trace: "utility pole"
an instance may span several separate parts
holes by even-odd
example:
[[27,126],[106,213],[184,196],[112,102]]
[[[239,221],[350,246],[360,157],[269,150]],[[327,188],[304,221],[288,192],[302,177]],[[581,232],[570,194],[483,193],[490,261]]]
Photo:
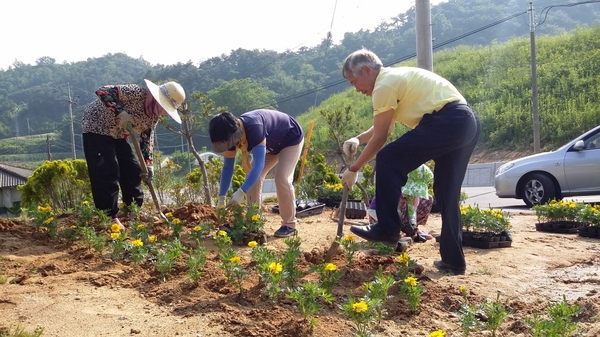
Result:
[[417,67],[433,71],[432,50],[432,42],[431,15],[431,8],[429,0],[416,0],[415,2],[416,20],[415,18],[417,59]]
[[541,151],[540,146],[540,133],[539,110],[538,94],[537,75],[536,55],[535,40],[535,20],[533,2],[529,2],[530,25],[530,29],[531,73],[532,105],[533,134],[534,153],[538,153]]
[[71,137],[72,157],[74,161],[76,158],[76,151],[74,137],[74,123],[72,109],[72,104],[76,104],[72,99],[71,97],[70,84],[68,83],[69,108],[70,124]]

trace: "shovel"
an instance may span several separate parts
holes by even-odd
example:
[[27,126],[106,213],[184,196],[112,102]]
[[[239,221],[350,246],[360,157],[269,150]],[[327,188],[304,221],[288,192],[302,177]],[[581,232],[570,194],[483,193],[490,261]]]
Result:
[[[336,237],[329,249],[325,255],[324,260],[326,262],[330,262],[337,252],[339,246],[342,239],[345,216],[347,203],[349,192],[349,188],[344,185],[342,198],[339,210],[338,221],[338,225]],[[351,165],[353,157],[353,153],[350,157],[349,164],[347,165]]]
[[162,220],[168,222],[167,217],[162,213],[158,199],[155,191],[152,184],[151,180],[148,175],[148,169],[145,163],[138,140],[135,136],[131,123],[127,123],[127,129],[131,137],[130,138],[134,146],[138,159],[142,172],[142,179],[146,185],[147,185],[153,200],[156,209],[160,216]]

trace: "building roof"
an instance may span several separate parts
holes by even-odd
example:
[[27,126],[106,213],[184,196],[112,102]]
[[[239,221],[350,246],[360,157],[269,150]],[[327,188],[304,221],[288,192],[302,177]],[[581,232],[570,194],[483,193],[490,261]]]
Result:
[[10,187],[14,187],[25,184],[28,178],[33,174],[32,170],[11,166],[4,164],[0,164],[0,188]]

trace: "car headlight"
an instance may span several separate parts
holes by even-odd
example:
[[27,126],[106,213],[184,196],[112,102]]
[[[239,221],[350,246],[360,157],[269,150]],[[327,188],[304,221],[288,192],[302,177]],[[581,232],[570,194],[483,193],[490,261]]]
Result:
[[497,170],[495,175],[497,176],[504,173],[514,166],[514,163],[508,163],[501,165]]

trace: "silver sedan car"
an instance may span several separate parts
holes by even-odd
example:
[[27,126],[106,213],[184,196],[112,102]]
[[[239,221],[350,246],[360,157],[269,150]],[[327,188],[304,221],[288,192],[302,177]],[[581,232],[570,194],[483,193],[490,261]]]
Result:
[[501,198],[512,198],[521,199],[530,207],[537,204],[544,204],[553,199],[561,199],[565,197],[600,195],[600,125],[553,151],[540,153],[509,162],[499,167],[495,173],[494,184],[497,196]]

